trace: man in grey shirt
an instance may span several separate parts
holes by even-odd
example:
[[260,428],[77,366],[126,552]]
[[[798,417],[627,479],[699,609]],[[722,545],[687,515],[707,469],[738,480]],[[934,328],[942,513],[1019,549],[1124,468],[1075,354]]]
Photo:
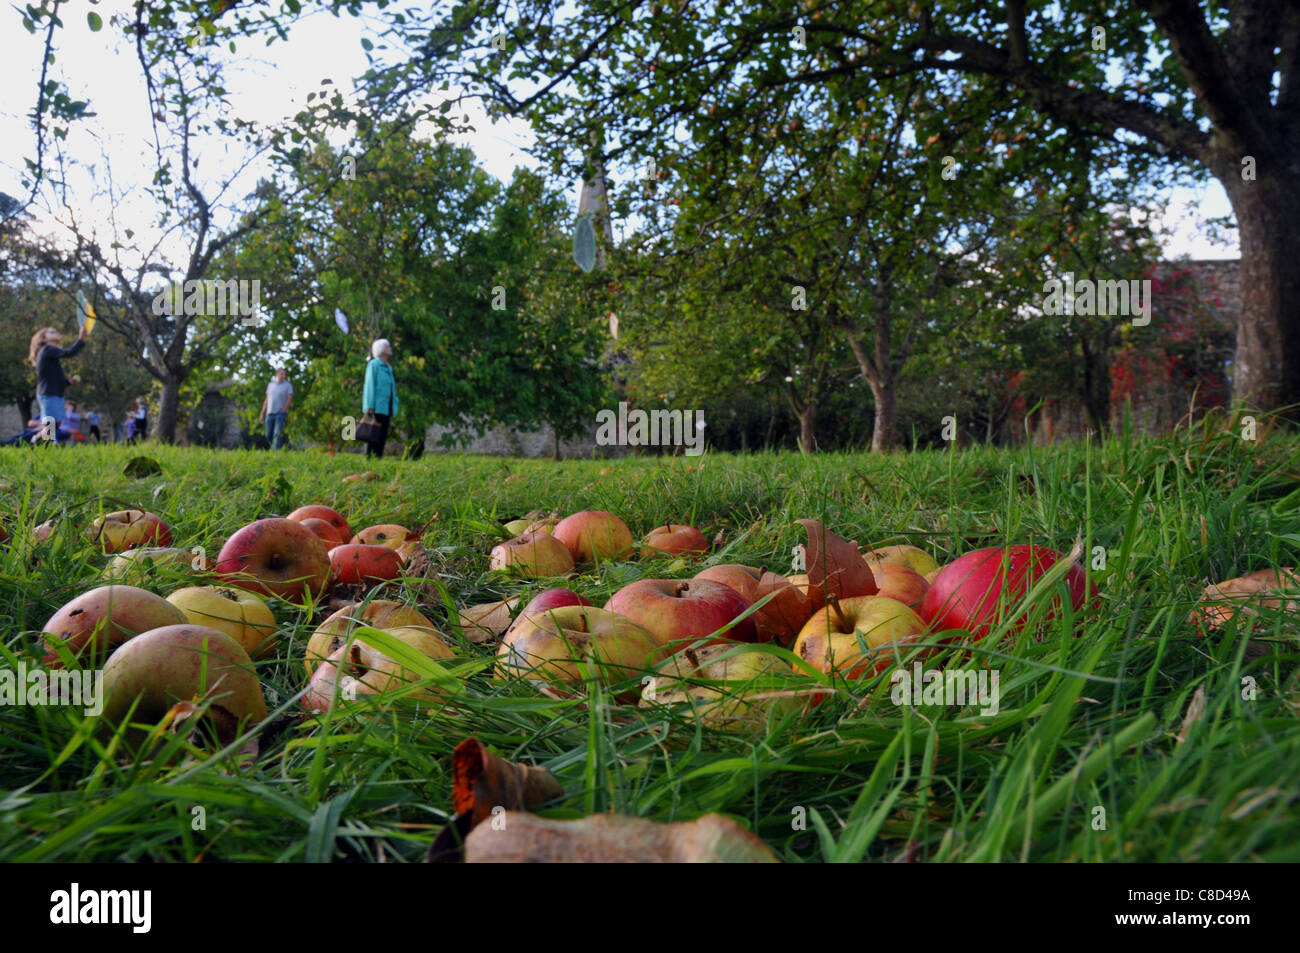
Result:
[[265,420],[266,436],[273,449],[280,449],[284,443],[284,429],[287,418],[287,412],[291,403],[293,390],[292,386],[287,380],[287,371],[282,367],[276,367],[274,380],[268,384],[266,393],[258,421]]

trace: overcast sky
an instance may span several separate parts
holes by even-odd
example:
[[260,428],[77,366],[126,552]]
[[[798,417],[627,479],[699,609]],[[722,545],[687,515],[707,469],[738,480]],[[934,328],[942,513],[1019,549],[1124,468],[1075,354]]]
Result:
[[[74,98],[86,99],[97,116],[81,124],[64,145],[68,154],[94,163],[94,168],[70,177],[71,206],[82,221],[94,221],[106,235],[112,219],[140,235],[151,234],[152,203],[138,193],[153,171],[150,124],[143,87],[132,51],[107,23],[100,33],[91,32],[84,19],[90,3],[81,0],[65,5],[65,29],[58,31],[56,69],[65,77]],[[344,92],[367,65],[360,40],[369,28],[364,20],[318,12],[303,19],[291,31],[289,40],[266,48],[246,41],[239,44],[240,59],[227,70],[225,79],[234,112],[243,118],[275,123],[297,111],[322,78],[330,77]],[[0,62],[0,191],[25,197],[19,181],[24,159],[34,155],[34,142],[27,118],[35,102],[43,39],[22,29],[19,13],[7,3],[0,11],[4,54]],[[1166,255],[1199,258],[1236,257],[1236,242],[1215,243],[1205,223],[1231,212],[1221,186],[1213,182],[1201,189],[1176,189],[1167,220]],[[483,169],[506,182],[517,165],[537,166],[525,151],[532,137],[524,121],[492,125],[479,110],[469,109],[476,131],[458,138],[474,150]],[[232,168],[243,154],[213,144],[201,150],[201,175],[225,162]],[[106,21],[113,12],[130,9],[128,0],[105,0],[94,7]],[[105,190],[109,166],[117,203],[91,199]],[[40,215],[41,231],[58,233],[57,225]],[[240,184],[250,187],[256,178],[254,169]],[[571,195],[575,208],[579,189],[575,182]],[[233,190],[237,198],[249,191],[246,187]]]

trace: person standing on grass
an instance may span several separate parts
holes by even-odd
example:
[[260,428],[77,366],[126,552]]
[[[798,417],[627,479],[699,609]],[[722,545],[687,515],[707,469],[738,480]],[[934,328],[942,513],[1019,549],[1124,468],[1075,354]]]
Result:
[[271,444],[272,449],[279,449],[284,443],[284,431],[288,410],[291,404],[293,391],[292,385],[287,381],[287,370],[283,367],[276,367],[274,379],[268,385],[259,416],[259,421],[265,421],[267,439]]
[[372,358],[367,365],[363,395],[363,411],[367,417],[373,417],[379,428],[376,438],[367,442],[367,456],[382,458],[391,420],[398,408],[394,376],[390,363],[393,348],[387,339],[379,339],[373,342],[371,350]]
[[102,442],[102,438],[100,430],[100,415],[96,412],[90,411],[86,413],[84,418],[88,429],[88,436],[93,437],[96,443]]
[[31,340],[29,350],[29,362],[35,367],[37,375],[37,397],[42,419],[51,418],[59,425],[64,421],[66,413],[64,398],[68,382],[61,365],[61,360],[78,354],[85,347],[86,331],[83,325],[75,342],[68,348],[61,347],[62,335],[56,328],[46,327],[38,330]]
[[147,425],[148,421],[147,408],[147,404],[144,396],[137,399],[132,415],[134,422],[133,435],[131,439],[138,440],[144,440],[147,436]]

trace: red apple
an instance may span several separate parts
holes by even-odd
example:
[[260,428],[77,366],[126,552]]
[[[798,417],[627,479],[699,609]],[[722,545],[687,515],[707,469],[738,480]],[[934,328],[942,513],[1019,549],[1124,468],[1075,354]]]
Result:
[[[922,603],[920,612],[934,632],[965,628],[977,640],[982,638],[1003,619],[1004,614],[1021,600],[1035,581],[1064,555],[1041,546],[1021,545],[987,548],[968,553],[945,566],[935,578]],[[1097,588],[1089,584],[1082,569],[1075,563],[1064,576],[1075,612],[1079,611],[1090,594],[1095,597]],[[1060,611],[1059,597],[1054,596],[1048,618],[1055,617]],[[1025,622],[1023,612],[1016,620],[1013,631],[1018,632]]]
[[[606,603],[606,609],[637,622],[650,631],[665,645],[684,643],[708,636],[728,625],[749,608],[750,603],[738,592],[727,585],[706,580],[643,579],[623,587]],[[738,623],[716,641],[754,642],[756,638],[754,621],[751,616]]]
[[378,524],[361,529],[350,541],[355,544],[374,545],[384,546],[393,549],[400,547],[410,537],[410,531],[404,526],[397,524]]
[[287,518],[291,520],[300,521],[310,518],[322,519],[333,527],[340,542],[347,542],[352,537],[353,532],[347,521],[336,511],[328,506],[316,504],[300,507],[289,514]]
[[396,550],[383,545],[369,545],[350,543],[338,546],[328,552],[328,558],[335,582],[346,584],[360,584],[368,581],[397,579],[401,575],[403,560]]
[[268,595],[274,595],[293,602],[303,601],[305,594],[317,599],[328,587],[331,569],[330,556],[320,538],[299,522],[283,518],[266,518],[247,525],[231,536],[223,546],[218,557],[216,571],[224,583]]
[[187,618],[182,610],[154,593],[132,586],[110,585],[96,588],[73,599],[60,608],[44,625],[46,655],[44,661],[49,668],[60,667],[62,663],[52,639],[57,638],[74,657],[81,656],[83,665],[93,665],[108,657],[109,653],[129,639],[151,629],[184,623]]
[[604,560],[625,558],[633,552],[635,542],[630,530],[624,522],[614,514],[603,511],[583,511],[568,516],[555,525],[552,536],[567,547],[575,563],[580,564]]
[[298,521],[320,538],[325,545],[327,552],[340,545],[346,541],[338,537],[338,531],[333,525],[322,519],[314,517],[307,517]]
[[923,576],[901,563],[889,562],[875,562],[871,567],[878,586],[877,595],[892,598],[914,609],[919,606],[929,588],[929,584]]
[[687,525],[670,524],[652,530],[644,540],[643,553],[651,555],[657,553],[677,555],[692,554],[707,555],[710,549],[708,541],[700,531]]
[[564,587],[555,587],[544,590],[532,598],[511,624],[507,631],[512,630],[520,624],[522,620],[566,606],[594,606],[591,602],[580,594]]

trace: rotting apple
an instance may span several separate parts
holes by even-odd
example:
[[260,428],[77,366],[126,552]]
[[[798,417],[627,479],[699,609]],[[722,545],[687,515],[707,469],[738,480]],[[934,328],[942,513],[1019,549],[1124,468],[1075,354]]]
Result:
[[272,612],[259,595],[242,588],[215,587],[188,587],[177,590],[167,597],[167,601],[181,610],[189,623],[216,629],[225,633],[238,642],[253,659],[263,659],[272,655],[278,642],[276,621]]
[[140,588],[123,585],[110,585],[96,588],[73,599],[60,608],[43,626],[45,655],[44,661],[48,668],[60,667],[62,662],[56,647],[60,643],[85,666],[93,666],[126,641],[146,631],[160,627],[184,623],[187,619],[181,610],[156,594]]
[[336,582],[348,585],[362,584],[368,582],[394,580],[402,575],[403,559],[396,550],[387,546],[350,543],[338,546],[328,552],[328,556],[333,578]]
[[[308,711],[327,712],[336,697],[343,701],[355,700],[359,696],[376,694],[421,680],[422,676],[404,666],[365,640],[365,635],[354,638],[351,645],[341,644],[313,671],[308,690],[301,701]],[[454,658],[454,652],[437,636],[421,628],[396,627],[383,630],[429,658],[440,660]],[[434,685],[421,687],[407,696],[425,700],[436,700],[446,694]]]
[[110,512],[93,521],[87,531],[87,535],[107,555],[148,543],[161,547],[169,547],[172,541],[171,530],[163,520],[155,514],[137,509]]
[[586,564],[605,560],[626,558],[634,551],[635,540],[630,530],[618,516],[605,511],[582,511],[566,517],[555,525],[552,536],[567,547],[575,564]]
[[734,622],[751,606],[745,597],[730,586],[704,579],[642,579],[627,585],[617,591],[605,605],[605,609],[631,619],[647,629],[664,645],[678,648],[689,642],[711,635],[735,622],[732,627],[715,641],[734,642],[753,642],[757,638],[753,617]]
[[[982,639],[1003,620],[1005,613],[1021,601],[1035,581],[1066,556],[1045,547],[1020,544],[1004,547],[991,547],[967,553],[945,566],[932,583],[919,610],[934,632],[962,629],[969,631],[975,640]],[[1077,563],[1073,563],[1064,577],[1075,613],[1080,612],[1090,595],[1095,599],[1097,591]],[[1061,611],[1059,596],[1054,594],[1046,619],[1055,618]],[[1019,632],[1028,616],[1026,608],[1013,621],[1011,632]]]
[[[152,723],[165,716],[175,703],[211,698],[220,738],[225,742],[232,740],[238,728],[267,718],[265,699],[250,657],[234,639],[210,627],[188,624],[175,624],[152,629],[133,637],[114,652],[103,669],[103,723],[110,728],[118,725],[139,699],[131,718],[133,723]],[[140,737],[129,731],[129,741]]]
[[539,578],[566,575],[574,570],[574,561],[569,549],[555,537],[541,533],[531,533],[496,545],[489,555],[489,569],[508,571],[530,578]]
[[412,531],[399,524],[377,524],[365,528],[357,532],[349,542],[356,544],[384,546],[395,550],[410,538]]
[[295,602],[303,601],[309,594],[312,599],[321,598],[328,586],[331,569],[330,556],[321,540],[299,522],[283,518],[266,518],[254,522],[240,529],[225,542],[218,557],[216,571],[221,580],[226,584]]
[[700,531],[688,525],[669,524],[652,530],[643,541],[642,556],[648,556],[668,554],[672,555],[708,555],[710,548],[708,540]]
[[836,672],[848,678],[859,678],[883,671],[905,647],[924,638],[927,627],[924,620],[909,607],[892,598],[874,595],[835,600],[813,614],[801,631],[793,647],[794,653],[824,673]]
[[346,542],[351,539],[353,532],[347,520],[333,508],[320,504],[314,504],[297,508],[286,517],[291,520],[300,521],[312,518],[324,520],[334,529],[340,542]]
[[[583,684],[583,666],[589,674],[608,684],[628,679],[648,671],[669,653],[653,633],[631,620],[599,607],[574,605],[559,607],[524,620],[506,635],[498,650],[498,674],[502,677],[538,678],[573,686]],[[633,690],[619,697],[635,698],[637,692]]]
[[393,600],[376,599],[362,605],[345,607],[331,614],[317,628],[309,639],[305,655],[305,663],[308,674],[312,674],[320,664],[344,645],[350,632],[359,625],[385,630],[401,628],[421,630],[433,634],[436,630],[432,621],[416,608]]
[[749,727],[762,723],[768,710],[787,710],[800,700],[790,692],[766,693],[754,684],[756,680],[791,674],[791,668],[786,662],[768,653],[734,645],[713,644],[677,653],[659,665],[656,675],[645,680],[639,707],[689,703],[694,714],[702,723],[725,730]]

